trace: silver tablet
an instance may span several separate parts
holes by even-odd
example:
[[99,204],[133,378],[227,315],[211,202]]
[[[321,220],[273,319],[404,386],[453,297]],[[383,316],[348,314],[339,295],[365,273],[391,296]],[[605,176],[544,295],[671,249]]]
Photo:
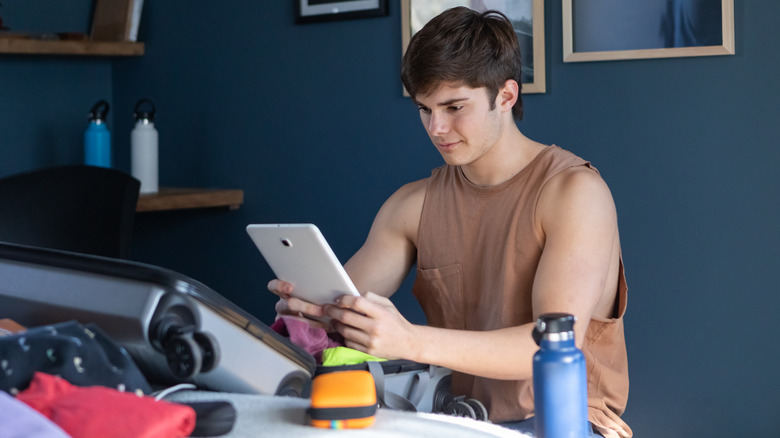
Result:
[[249,224],[247,228],[247,232],[278,279],[292,283],[294,287],[293,296],[318,305],[333,303],[335,298],[343,294],[359,295],[358,291],[318,228],[312,224]]

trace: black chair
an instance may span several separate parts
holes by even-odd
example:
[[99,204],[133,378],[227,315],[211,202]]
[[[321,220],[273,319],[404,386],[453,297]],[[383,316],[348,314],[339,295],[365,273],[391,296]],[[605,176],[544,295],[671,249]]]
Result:
[[80,165],[40,169],[0,178],[0,241],[116,258],[128,259],[134,217],[139,194],[140,182],[126,173],[113,169]]

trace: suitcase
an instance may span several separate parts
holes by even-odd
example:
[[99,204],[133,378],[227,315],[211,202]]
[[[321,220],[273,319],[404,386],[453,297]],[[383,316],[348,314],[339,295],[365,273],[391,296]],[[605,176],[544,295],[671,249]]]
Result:
[[201,388],[224,392],[250,393],[307,397],[316,367],[314,358],[202,283],[173,271],[141,263],[0,242],[0,317],[12,319],[28,328],[73,320],[86,324],[93,322],[128,351],[151,384],[166,386],[181,383],[192,383]]
[[0,242],[0,318],[9,318],[27,327],[33,327],[73,320],[86,324],[94,322],[108,335],[127,350],[150,383],[161,386],[192,383],[203,389],[225,392],[309,397],[313,376],[329,372],[361,369],[370,371],[376,382],[378,403],[383,407],[410,411],[443,413],[485,420],[488,414],[478,401],[454,396],[449,392],[450,369],[401,360],[332,367],[320,367],[311,355],[202,283],[170,270],[130,261]]

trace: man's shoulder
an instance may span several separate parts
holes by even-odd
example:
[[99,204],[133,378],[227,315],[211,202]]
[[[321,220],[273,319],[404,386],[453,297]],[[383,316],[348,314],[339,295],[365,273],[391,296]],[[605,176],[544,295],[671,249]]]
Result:
[[414,208],[418,205],[421,210],[430,177],[408,183],[399,188],[388,200],[388,203],[392,203],[397,208],[405,209]]
[[405,184],[396,190],[385,202],[381,209],[389,213],[407,213],[411,210],[421,210],[428,184],[429,178],[425,178]]
[[564,167],[570,166],[585,165],[592,168],[592,166],[589,161],[581,157],[572,151],[564,148],[555,144],[547,146],[545,150],[549,152],[547,155],[548,160],[556,163]]
[[563,170],[551,178],[544,186],[539,196],[538,211],[542,220],[546,217],[575,217],[587,211],[613,212],[615,207],[610,190],[606,183],[595,169],[588,166],[575,166]]
[[413,181],[403,185],[403,186],[396,191],[408,196],[422,193],[423,194],[425,193],[427,186],[431,178],[428,177],[414,181]]
[[605,182],[597,171],[593,167],[583,165],[570,167],[564,169],[552,176],[546,185],[545,189],[549,188],[552,191],[563,191],[582,190],[586,191],[591,190],[599,190],[608,189]]
[[426,178],[405,184],[393,193],[385,202],[377,216],[374,223],[377,229],[401,234],[411,242],[415,242],[426,191],[429,179]]
[[546,175],[543,181],[544,191],[551,192],[556,192],[560,190],[567,190],[585,185],[606,186],[598,170],[587,160],[582,158],[573,152],[556,145],[549,145],[546,150],[548,152],[544,157],[544,164]]

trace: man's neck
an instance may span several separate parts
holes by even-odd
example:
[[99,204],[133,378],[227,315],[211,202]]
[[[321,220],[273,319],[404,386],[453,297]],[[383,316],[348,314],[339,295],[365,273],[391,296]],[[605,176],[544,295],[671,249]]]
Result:
[[478,186],[488,187],[498,185],[512,178],[527,166],[545,146],[526,137],[514,125],[505,132],[500,141],[495,144],[488,153],[484,155],[474,162],[461,166],[463,172],[467,179]]

